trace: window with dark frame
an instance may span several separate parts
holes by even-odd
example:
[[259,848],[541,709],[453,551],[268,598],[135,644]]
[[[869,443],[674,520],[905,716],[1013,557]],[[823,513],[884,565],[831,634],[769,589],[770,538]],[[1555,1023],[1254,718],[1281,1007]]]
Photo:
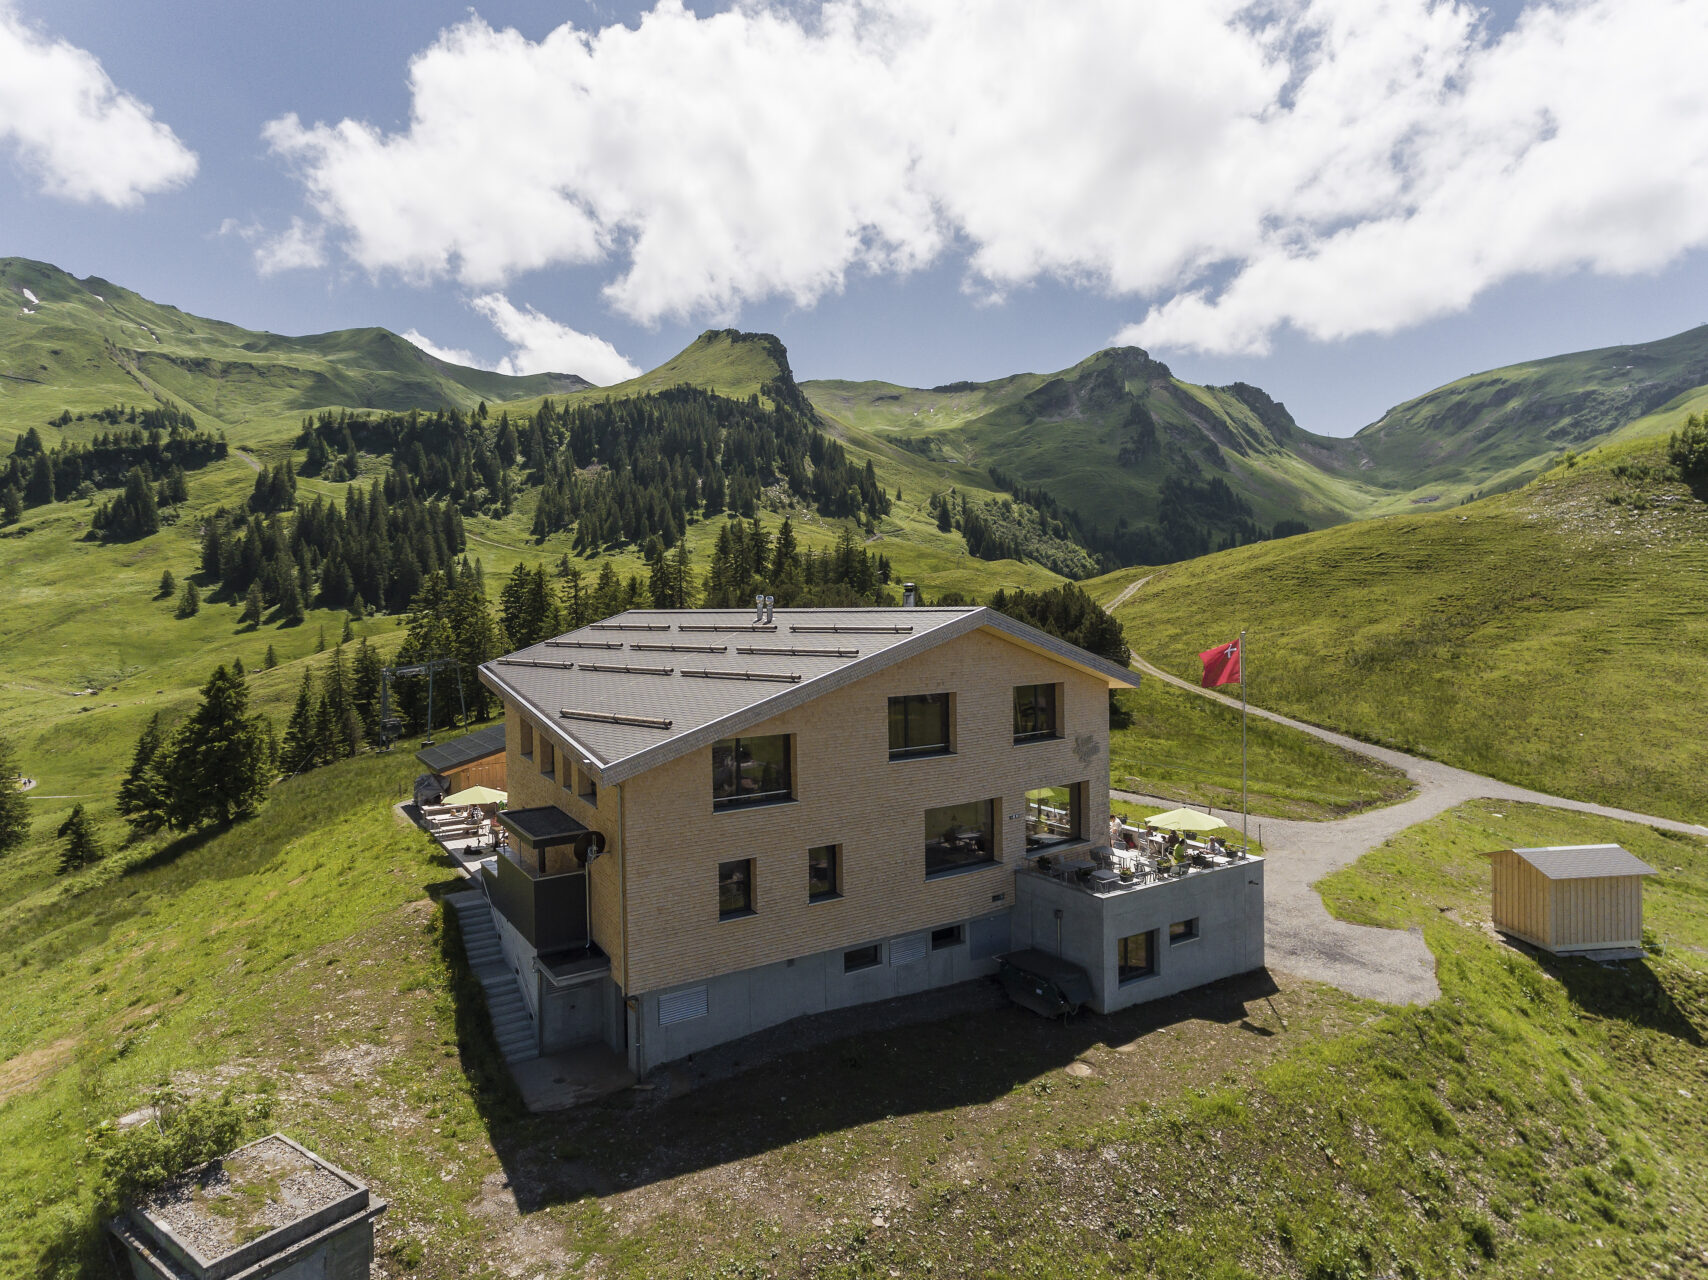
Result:
[[931,947],[933,951],[948,949],[961,945],[964,941],[964,926],[960,924],[933,929],[931,936]]
[[555,750],[552,744],[542,739],[539,744],[538,756],[539,772],[545,777],[555,777]]
[[596,807],[598,790],[596,781],[588,771],[578,766],[576,771],[577,789],[578,798]]
[[1019,743],[1060,737],[1058,714],[1058,685],[1051,683],[1015,686],[1014,691],[1014,742]]
[[1119,939],[1117,961],[1118,981],[1123,983],[1152,976],[1156,971],[1155,930],[1144,932]]
[[808,878],[809,902],[818,902],[840,897],[839,868],[839,859],[840,846],[832,844],[808,848]]
[[1085,840],[1085,783],[1074,783],[1069,785],[1030,789],[1025,794],[1026,845],[1028,852],[1043,850],[1055,845]]
[[519,752],[522,757],[532,759],[534,752],[534,737],[532,725],[522,719],[519,723]]
[[844,952],[844,973],[851,973],[875,967],[881,963],[881,944],[871,944],[849,950]]
[[995,801],[982,800],[925,810],[924,821],[926,878],[968,867],[995,863]]
[[780,801],[792,798],[790,739],[787,735],[724,739],[714,744],[711,751],[713,807],[718,809]]
[[720,920],[728,920],[754,914],[753,863],[751,858],[720,862],[718,872],[718,899]]
[[888,700],[888,716],[890,759],[896,759],[950,752],[950,695],[945,693],[893,697]]
[[1197,938],[1199,934],[1199,918],[1195,917],[1187,920],[1174,922],[1169,926],[1169,941],[1171,945]]

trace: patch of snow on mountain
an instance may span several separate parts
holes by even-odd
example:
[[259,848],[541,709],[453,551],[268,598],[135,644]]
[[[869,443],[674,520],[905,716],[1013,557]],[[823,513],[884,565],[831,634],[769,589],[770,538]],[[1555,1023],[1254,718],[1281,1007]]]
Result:
[[28,287],[22,287],[21,291],[24,297],[32,304],[39,305],[39,300]]

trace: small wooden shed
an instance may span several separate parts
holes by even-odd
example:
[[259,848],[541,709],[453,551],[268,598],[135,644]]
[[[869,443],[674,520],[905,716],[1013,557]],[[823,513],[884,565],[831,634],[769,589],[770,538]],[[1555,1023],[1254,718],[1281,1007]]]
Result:
[[1503,849],[1489,854],[1493,865],[1492,919],[1496,928],[1534,946],[1561,955],[1641,949],[1642,936],[1642,879],[1657,872],[1618,844]]
[[417,751],[416,757],[430,772],[444,779],[443,793],[451,794],[478,785],[506,791],[505,725],[500,723],[464,736]]

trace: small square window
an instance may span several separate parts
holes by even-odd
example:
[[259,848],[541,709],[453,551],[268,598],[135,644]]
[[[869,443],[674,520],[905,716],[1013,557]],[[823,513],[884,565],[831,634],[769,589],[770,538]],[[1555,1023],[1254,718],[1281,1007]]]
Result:
[[900,759],[926,755],[946,754],[951,751],[950,726],[950,695],[946,693],[891,697],[888,703],[890,759]]
[[718,899],[720,920],[734,919],[754,914],[753,860],[749,859],[725,861],[719,864]]
[[964,942],[964,925],[957,924],[932,930],[930,948],[934,951],[948,949],[959,946]]
[[881,944],[871,944],[844,952],[844,973],[852,973],[878,966],[881,962]]
[[788,735],[767,736],[720,740],[711,748],[713,808],[721,809],[790,799],[792,795],[790,739]]
[[1045,740],[1060,736],[1058,713],[1058,685],[1052,683],[1014,686],[1014,741],[1018,743]]
[[808,878],[809,902],[819,902],[840,897],[839,865],[840,861],[840,847],[836,845],[811,847],[808,851]]
[[1199,918],[1194,917],[1188,920],[1173,922],[1169,928],[1169,941],[1171,945],[1197,938],[1199,934]]

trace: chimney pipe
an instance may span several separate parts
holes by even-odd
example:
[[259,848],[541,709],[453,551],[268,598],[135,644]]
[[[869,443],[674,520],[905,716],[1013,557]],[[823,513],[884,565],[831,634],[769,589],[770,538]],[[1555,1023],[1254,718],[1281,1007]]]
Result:
[[906,582],[904,585],[903,608],[912,608],[916,606],[917,600],[917,591],[916,584],[912,582]]
[[774,596],[768,594],[764,596],[764,620],[769,623],[774,621]]
[[765,614],[764,601],[764,596],[761,594],[756,594],[755,599],[755,622],[763,622]]

